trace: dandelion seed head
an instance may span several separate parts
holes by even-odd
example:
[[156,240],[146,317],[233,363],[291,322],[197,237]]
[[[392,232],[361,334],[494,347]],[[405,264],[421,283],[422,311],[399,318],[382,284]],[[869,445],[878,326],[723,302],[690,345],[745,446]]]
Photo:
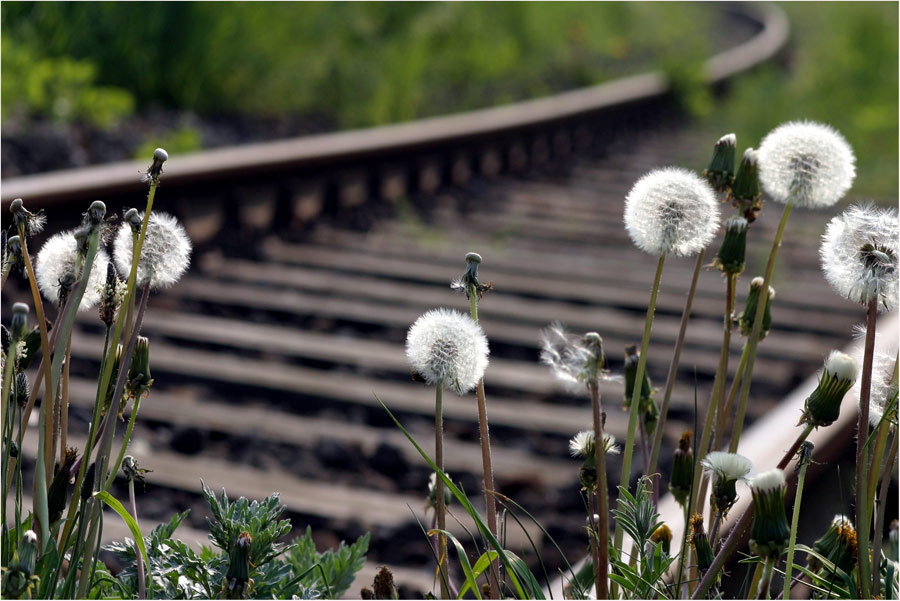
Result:
[[[576,458],[583,457],[589,457],[593,455],[595,451],[595,435],[593,430],[585,430],[576,434],[569,442],[569,450],[571,455]],[[604,433],[603,437],[604,443],[604,450],[606,454],[619,454],[620,450],[616,443],[615,437],[609,433]]]
[[[896,399],[898,395],[898,382],[895,375],[898,357],[898,345],[895,339],[886,345],[883,342],[883,337],[890,334],[876,332],[875,351],[872,358],[872,373],[869,406],[869,420],[872,427],[878,427],[883,418],[896,428],[898,421],[898,408]],[[864,339],[866,335],[866,326],[857,324],[854,328],[854,337]],[[857,362],[862,365],[864,346],[859,346],[858,351]]]
[[750,486],[754,493],[763,493],[782,489],[785,485],[785,477],[783,471],[776,468],[759,474],[750,480]]
[[[61,282],[74,283],[79,279],[77,241],[74,235],[74,230],[58,233],[46,240],[36,258],[35,274],[39,289],[46,300],[58,305],[63,297]],[[79,305],[79,310],[88,310],[100,301],[100,294],[106,275],[109,258],[105,250],[98,248],[88,278],[88,282]]]
[[694,255],[707,246],[715,236],[719,223],[719,209],[714,192],[707,182],[697,175],[685,169],[669,167],[651,171],[638,180],[626,197],[624,218],[626,229],[634,244],[643,251],[656,256],[672,254],[681,257]]
[[752,469],[752,462],[747,458],[739,454],[715,451],[712,451],[700,462],[707,472],[711,473],[720,479],[729,480],[738,480],[745,479]]
[[[140,262],[138,266],[136,284],[140,287],[149,284],[152,289],[170,286],[179,280],[189,265],[192,245],[184,229],[177,219],[171,215],[163,212],[153,212],[150,216],[142,249]],[[123,221],[118,230],[114,243],[114,257],[116,265],[126,279],[130,273],[132,265],[133,241],[131,225]]]
[[898,213],[896,209],[882,209],[870,204],[852,206],[830,221],[823,236],[820,254],[824,276],[838,294],[854,302],[866,304],[877,298],[879,311],[894,311],[897,307],[900,294],[900,281],[898,277],[900,250],[898,246]]
[[855,157],[852,149],[842,135],[830,126],[810,121],[793,121],[778,126],[763,139],[758,150],[761,183],[769,196],[777,202],[785,204],[791,202],[796,206],[808,208],[828,207],[840,200],[850,188],[855,177]]
[[480,326],[467,315],[456,311],[441,308],[428,311],[416,320],[409,330],[406,345],[407,358],[413,369],[431,385],[443,385],[461,395],[475,387],[482,376],[488,364],[488,342]]

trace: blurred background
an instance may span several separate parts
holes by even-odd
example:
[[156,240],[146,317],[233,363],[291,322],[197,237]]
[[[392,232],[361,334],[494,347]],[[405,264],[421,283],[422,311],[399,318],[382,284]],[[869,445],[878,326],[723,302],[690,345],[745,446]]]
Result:
[[801,117],[830,123],[844,133],[855,148],[864,149],[857,186],[864,195],[889,196],[897,187],[897,4],[888,2],[781,3],[792,21],[792,46],[783,63],[768,65],[741,79],[724,98],[713,99],[701,86],[696,67],[712,48],[729,42],[731,31],[712,26],[709,5],[686,3],[409,3],[233,3],[181,2],[101,3],[11,2],[2,5],[2,176],[146,156],[158,145],[178,154],[224,144],[391,123],[533,98],[651,69],[662,69],[675,78],[684,105],[693,117],[724,123],[742,139],[760,139],[775,122]]
[[[818,238],[826,222],[849,202],[868,198],[895,206],[898,186],[898,5],[878,2],[779,3],[791,22],[790,42],[775,58],[713,90],[702,83],[702,61],[755,35],[754,27],[723,16],[722,3],[427,3],[3,2],[2,10],[2,175],[4,183],[25,175],[152,156],[155,147],[168,149],[172,174],[186,153],[229,145],[364,128],[514,103],[659,69],[672,80],[672,93],[663,101],[599,119],[587,146],[575,151],[576,128],[561,146],[551,130],[491,144],[407,153],[359,164],[179,186],[163,178],[156,208],[181,217],[196,244],[192,267],[181,283],[152,297],[143,329],[151,339],[154,388],[142,408],[131,451],[154,469],[138,508],[150,525],[190,507],[182,536],[204,543],[205,512],[198,481],[256,498],[279,489],[296,532],[311,524],[320,548],[372,531],[367,575],[378,562],[398,569],[408,597],[428,589],[431,555],[419,525],[429,471],[373,398],[378,393],[427,448],[433,425],[431,390],[412,380],[402,351],[407,326],[432,306],[469,307],[447,284],[462,273],[466,251],[483,253],[482,277],[497,284],[480,305],[493,356],[486,380],[499,489],[532,512],[572,560],[586,553],[576,460],[567,457],[567,438],[591,422],[586,398],[565,393],[538,362],[540,328],[559,318],[578,333],[597,328],[605,339],[611,369],[621,372],[623,347],[639,340],[655,260],[634,249],[621,226],[621,200],[638,177],[651,168],[674,163],[701,172],[719,135],[736,132],[739,153],[786,119],[809,119],[829,123],[845,135],[857,154],[858,176],[845,202],[829,211],[794,213],[776,273],[776,323],[762,350],[749,420],[764,414],[818,369],[827,350],[846,346],[862,312],[831,292],[818,270]],[[703,271],[664,442],[660,470],[668,473],[673,443],[694,420],[694,385],[705,395],[712,382],[721,336],[722,282],[717,272]],[[480,458],[472,398],[447,400],[448,470],[480,504]],[[664,278],[648,366],[656,388],[662,388],[691,270],[690,261],[673,261]],[[72,428],[85,430],[103,331],[94,314],[84,313],[73,343]],[[811,508],[800,539],[810,541],[841,504],[848,507],[850,464],[835,456],[839,481],[822,477],[820,493],[834,498]],[[741,308],[748,279],[761,273],[778,213],[766,206],[753,234],[737,304]],[[530,523],[524,532],[510,526],[510,547],[524,548],[533,536],[551,574],[563,564],[545,536]],[[82,204],[48,202],[49,234],[78,222]],[[621,384],[604,388],[611,432],[624,437]],[[21,276],[11,276],[3,293],[2,308],[31,297]],[[104,197],[112,214],[142,202],[144,189]],[[384,185],[399,173],[401,193],[384,194]],[[512,170],[517,143],[525,162]],[[484,168],[491,151],[498,168]]]

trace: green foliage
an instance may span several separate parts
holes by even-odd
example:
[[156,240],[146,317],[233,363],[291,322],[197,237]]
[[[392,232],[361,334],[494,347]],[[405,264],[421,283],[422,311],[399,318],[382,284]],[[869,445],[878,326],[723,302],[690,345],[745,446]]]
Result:
[[898,28],[898,7],[896,3],[854,2],[813,3],[792,2],[780,4],[790,18],[793,38],[786,68],[769,65],[737,80],[730,93],[711,115],[710,122],[724,124],[721,132],[735,131],[740,147],[758,147],[761,138],[776,124],[787,120],[808,119],[830,124],[843,133],[856,152],[858,174],[850,196],[873,196],[895,206],[898,186]]
[[295,574],[308,574],[301,581],[304,586],[318,590],[330,590],[333,598],[339,598],[348,590],[354,579],[357,572],[363,567],[370,540],[370,533],[360,537],[351,545],[347,545],[342,541],[336,551],[329,550],[319,554],[316,550],[312,535],[312,529],[308,526],[305,534],[294,541],[295,545],[285,557],[287,563],[291,565]]
[[14,42],[4,33],[2,40],[2,115],[4,122],[13,117],[41,115],[61,121],[85,121],[101,127],[109,127],[134,110],[134,102],[132,95],[123,89],[96,84],[97,70],[92,62],[64,56],[56,57],[43,57],[36,48],[26,43]]
[[638,483],[636,495],[631,495],[628,490],[619,485],[618,509],[611,510],[618,523],[634,542],[639,554],[643,557],[644,552],[653,534],[662,522],[659,517],[649,492],[652,484],[647,476],[642,476]]
[[[310,527],[289,546],[273,542],[290,532],[289,520],[277,520],[286,508],[279,504],[277,493],[259,502],[250,502],[242,497],[232,502],[225,493],[219,498],[202,484],[204,496],[214,517],[208,519],[211,541],[223,551],[203,546],[198,553],[182,541],[173,538],[176,530],[188,515],[188,511],[173,517],[168,523],[157,526],[144,540],[153,577],[154,597],[172,599],[206,599],[220,597],[225,588],[229,557],[230,543],[243,531],[250,532],[253,540],[251,547],[251,564],[249,596],[253,598],[296,598],[305,599],[338,598],[350,587],[358,571],[363,567],[370,537],[367,533],[351,545],[341,544],[337,550],[317,552]],[[115,577],[98,565],[91,594],[92,598],[111,597],[134,598],[137,594],[136,554],[131,540],[105,546],[127,567]]]
[[[26,2],[2,4],[4,28],[15,42],[9,60],[27,64],[43,57],[66,57],[95,66],[99,82],[126,90],[143,104],[154,103],[207,113],[235,113],[259,115],[321,114],[343,127],[375,125],[509,102],[600,82],[619,75],[661,66],[658,56],[676,56],[666,49],[679,47],[676,62],[694,66],[706,52],[708,10],[687,3],[450,3],[249,3],[52,3]],[[4,70],[4,82],[17,88],[25,73]],[[26,48],[42,48],[42,54],[27,61],[16,56]]]

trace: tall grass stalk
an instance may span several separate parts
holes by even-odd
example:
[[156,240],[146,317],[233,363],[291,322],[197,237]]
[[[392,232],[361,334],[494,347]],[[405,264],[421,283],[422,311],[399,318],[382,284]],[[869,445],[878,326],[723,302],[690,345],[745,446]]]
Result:
[[680,361],[680,357],[691,312],[692,305],[705,253],[705,248],[698,253],[684,309],[682,313],[678,335],[668,373],[660,415],[654,433],[647,473],[654,481],[654,501],[658,501],[660,490],[660,477],[654,477],[658,461],[669,405],[674,387]]
[[[665,253],[659,258],[648,306],[638,365],[635,377],[635,383],[632,396],[626,442],[623,453],[623,462],[620,480],[620,486],[627,490],[629,489],[631,467],[637,422],[640,403],[640,396],[643,389],[642,383],[646,367],[647,354],[661,276],[665,261]],[[614,544],[616,549],[621,548],[624,532],[618,524],[615,529]],[[602,440],[596,442],[597,446],[602,446]]]

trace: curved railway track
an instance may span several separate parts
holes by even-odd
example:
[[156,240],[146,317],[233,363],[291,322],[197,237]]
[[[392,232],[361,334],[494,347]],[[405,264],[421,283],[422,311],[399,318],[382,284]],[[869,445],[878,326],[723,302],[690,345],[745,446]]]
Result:
[[[424,310],[440,305],[465,309],[465,298],[452,296],[447,284],[462,272],[467,250],[483,253],[482,276],[496,283],[479,308],[493,353],[486,380],[496,476],[500,490],[533,511],[568,553],[578,557],[584,548],[576,462],[567,459],[567,438],[591,422],[586,400],[564,394],[537,362],[539,330],[557,318],[576,330],[596,329],[603,335],[613,367],[621,369],[621,350],[639,337],[654,260],[633,249],[621,224],[622,199],[633,182],[651,167],[675,163],[701,170],[719,132],[695,131],[675,117],[665,77],[652,73],[579,91],[505,107],[381,128],[219,150],[169,160],[156,206],[182,218],[197,246],[191,271],[179,284],[152,297],[142,331],[152,340],[153,391],[141,410],[131,452],[153,470],[139,508],[148,521],[166,519],[175,509],[194,508],[186,538],[205,525],[198,481],[256,499],[279,489],[296,529],[310,523],[324,545],[372,530],[370,561],[400,568],[413,595],[428,587],[430,553],[411,512],[421,517],[428,471],[384,413],[373,393],[384,399],[418,438],[430,438],[432,417],[428,391],[411,381],[403,350],[406,329]],[[791,224],[776,273],[775,327],[760,349],[750,421],[767,413],[819,367],[828,349],[845,346],[858,311],[831,293],[819,272],[816,240],[831,214],[805,213]],[[48,207],[53,230],[77,218],[85,199],[104,198],[111,210],[138,203],[144,192],[137,174],[146,165],[129,163],[27,177],[2,182],[2,203],[21,196],[31,208]],[[693,420],[695,371],[701,399],[712,384],[721,336],[722,281],[708,270],[701,277],[666,430],[667,449]],[[705,63],[707,81],[716,85],[775,54],[784,45],[788,27],[779,9],[757,3],[728,18],[746,40]],[[103,332],[94,314],[82,314],[73,341],[71,438],[85,437]],[[481,461],[476,414],[469,398],[446,401],[447,470],[470,491],[478,490]],[[663,383],[692,266],[682,260],[666,268],[647,366],[654,382]],[[776,223],[768,210],[753,230],[746,281],[760,269]],[[622,439],[628,417],[612,408],[607,427]],[[2,307],[29,295],[10,277]],[[612,405],[622,398],[621,385],[607,384],[602,391]],[[521,548],[528,541],[510,527],[510,546]],[[735,342],[731,365],[736,366],[740,348]]]

